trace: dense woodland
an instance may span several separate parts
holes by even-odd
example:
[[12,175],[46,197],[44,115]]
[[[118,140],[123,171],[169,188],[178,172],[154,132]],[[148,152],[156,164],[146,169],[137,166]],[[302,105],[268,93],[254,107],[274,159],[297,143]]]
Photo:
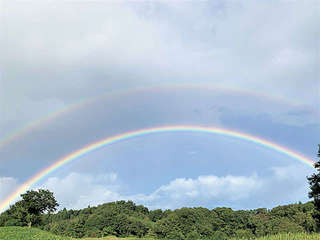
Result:
[[[156,238],[179,239],[209,239],[216,240],[227,239],[232,236],[239,237],[255,237],[286,232],[313,232],[317,231],[317,225],[312,215],[314,211],[314,206],[313,202],[293,204],[289,205],[276,207],[270,210],[264,208],[252,210],[243,210],[235,211],[230,208],[221,207],[210,210],[206,208],[199,207],[191,208],[183,208],[175,210],[151,210],[141,205],[137,205],[131,201],[118,201],[100,205],[96,207],[90,207],[80,210],[68,210],[64,209],[55,214],[43,214],[36,225],[37,227],[51,232],[60,235],[76,237],[99,237],[111,235],[124,237],[129,236],[135,236],[139,237],[148,236]],[[29,223],[27,219],[21,219],[10,212],[10,208],[0,216],[0,226],[5,226],[16,225],[25,226]]]
[[[173,210],[150,210],[145,206],[137,205],[131,201],[120,201],[102,204],[96,207],[90,207],[80,210],[70,210],[64,209],[53,215],[59,205],[50,191],[41,189],[37,191],[31,190],[21,195],[21,199],[0,215],[0,226],[34,226],[59,235],[79,238],[84,237],[102,237],[112,235],[120,237],[134,236],[139,237],[147,237],[163,239],[188,240],[202,239],[219,240],[229,239],[231,237],[244,238],[248,239],[268,235],[281,233],[316,232],[320,231],[320,160],[314,164],[317,172],[307,178],[310,186],[309,197],[314,200],[306,203],[299,203],[276,207],[270,210],[263,208],[252,210],[243,210],[235,211],[230,208],[220,207],[211,210],[202,207],[184,208]],[[317,155],[320,159],[320,144]]]

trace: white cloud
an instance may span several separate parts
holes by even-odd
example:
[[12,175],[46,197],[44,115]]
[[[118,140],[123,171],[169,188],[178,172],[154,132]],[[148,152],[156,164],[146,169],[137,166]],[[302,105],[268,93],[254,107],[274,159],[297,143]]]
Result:
[[105,174],[101,175],[94,175],[74,173],[70,173],[70,174],[62,178],[53,177],[48,179],[45,183],[36,188],[43,188],[48,189],[54,192],[57,200],[62,207],[79,209],[91,205],[91,206],[106,202],[113,201],[120,199],[121,195],[118,193],[119,189],[119,185],[117,182],[117,175],[114,173]]
[[251,194],[259,190],[263,185],[263,181],[259,180],[256,175],[247,177],[241,176],[227,176],[223,177],[211,176],[200,176],[196,179],[187,178],[179,178],[172,181],[168,184],[162,186],[149,195],[144,194],[128,195],[121,194],[121,187],[115,173],[95,176],[84,174],[72,173],[61,179],[57,178],[49,178],[41,187],[47,188],[54,192],[58,201],[63,207],[72,208],[82,208],[91,205],[95,205],[110,201],[125,199],[126,200],[130,199],[138,203],[144,204],[152,208],[156,206],[163,208],[171,208],[180,207],[187,202],[199,200],[209,200],[211,201],[227,199],[232,202],[248,198]]
[[196,179],[188,179],[182,178],[176,179],[168,184],[159,188],[155,193],[161,195],[162,192],[175,199],[194,198],[208,198],[212,199],[219,198],[226,198],[230,199],[234,201],[247,197],[251,192],[255,191],[260,188],[262,184],[256,176],[245,177],[241,176],[228,176],[224,177],[210,176],[200,176]]
[[140,194],[130,197],[134,200],[152,208],[178,208],[184,206],[202,206],[209,203],[214,206],[225,206],[241,208],[273,207],[280,204],[287,204],[307,200],[308,185],[305,177],[311,174],[310,168],[302,167],[299,165],[292,165],[284,167],[276,167],[270,169],[270,175],[266,176],[260,176],[256,174],[249,176],[233,176],[231,175],[219,177],[210,175],[208,176],[200,176],[196,179],[186,178],[179,178],[172,181],[168,184],[162,186],[149,195]]
[[130,195],[123,194],[123,185],[117,177],[115,173],[94,176],[89,174],[71,173],[67,176],[60,179],[56,177],[50,178],[41,186],[49,189],[54,192],[57,199],[61,204],[61,207],[74,208],[78,209],[84,207],[97,205],[106,202],[120,200],[132,200],[138,204],[142,204],[152,209],[157,208],[179,208],[185,206],[205,206],[209,204],[212,206],[225,206],[241,208],[272,207],[276,205],[289,203],[306,200],[308,188],[304,176],[310,173],[306,169],[299,166],[292,165],[287,167],[280,167],[271,169],[271,175],[262,177],[256,174],[249,176],[236,176],[230,175],[218,177],[213,175],[201,176],[197,178],[177,178],[165,185],[162,185],[153,192],[149,194],[142,193]]
[[130,197],[135,201],[145,205],[151,208],[178,208],[184,206],[201,205],[201,203],[216,202],[224,201],[228,204],[237,202],[246,199],[263,187],[264,181],[258,178],[257,175],[249,176],[233,176],[229,175],[224,177],[219,177],[210,175],[208,176],[200,176],[196,179],[186,178],[179,178],[172,181],[168,184],[162,186],[149,195],[140,194]]

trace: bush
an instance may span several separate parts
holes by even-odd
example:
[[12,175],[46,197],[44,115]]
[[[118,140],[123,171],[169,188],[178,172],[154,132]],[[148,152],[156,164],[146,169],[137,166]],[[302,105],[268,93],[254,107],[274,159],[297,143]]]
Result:
[[200,234],[196,231],[191,231],[193,232],[188,233],[186,239],[187,240],[196,240],[201,238]]
[[213,240],[227,240],[228,238],[227,234],[223,232],[219,231],[215,231],[217,232],[214,232],[212,239]]
[[180,232],[176,231],[171,231],[173,232],[170,232],[167,236],[168,239],[173,240],[183,240],[185,239],[184,235]]

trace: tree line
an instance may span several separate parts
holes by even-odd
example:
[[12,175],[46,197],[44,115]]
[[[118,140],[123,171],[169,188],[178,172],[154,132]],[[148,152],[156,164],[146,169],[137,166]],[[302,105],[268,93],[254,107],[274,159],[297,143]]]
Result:
[[[314,211],[314,206],[313,202],[292,204],[283,206],[276,207],[270,210],[263,208],[252,210],[243,210],[235,211],[230,208],[223,207],[215,208],[211,210],[202,207],[184,208],[173,210],[151,210],[141,205],[137,205],[131,201],[118,201],[103,204],[95,207],[89,207],[79,210],[70,210],[64,209],[55,214],[49,213],[43,214],[32,224],[39,228],[59,235],[68,236],[79,238],[84,237],[102,237],[112,235],[123,237],[133,236],[138,237],[148,237],[183,240],[186,239],[205,239],[218,240],[228,239],[231,237],[245,237],[250,238],[286,232],[314,232],[318,230],[317,224],[312,215]],[[0,216],[0,226],[26,226],[30,223],[28,217],[21,218],[20,213],[12,214],[16,209],[9,209]]]
[[[56,213],[53,213],[58,205],[52,193],[47,190],[30,191],[21,195],[22,199],[0,215],[0,226],[33,226],[60,235],[79,238],[84,237],[102,237],[112,235],[123,237],[133,236],[138,237],[150,237],[162,239],[189,240],[201,239],[222,240],[232,237],[245,238],[252,238],[280,233],[315,232],[320,231],[320,161],[314,165],[318,172],[307,178],[311,189],[309,196],[313,201],[280,206],[270,209],[262,208],[251,210],[241,210],[235,211],[230,208],[220,207],[211,210],[202,207],[184,208],[173,210],[150,210],[142,205],[137,205],[131,201],[119,201],[107,203],[98,206],[85,208],[80,210],[70,210],[64,209]],[[320,158],[320,144],[318,154]]]

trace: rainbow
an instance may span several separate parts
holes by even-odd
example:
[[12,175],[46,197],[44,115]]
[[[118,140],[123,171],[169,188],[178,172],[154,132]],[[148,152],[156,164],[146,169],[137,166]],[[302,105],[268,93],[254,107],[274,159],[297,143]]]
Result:
[[222,135],[239,139],[254,143],[286,155],[312,167],[315,162],[305,156],[304,156],[285,147],[264,139],[244,133],[239,132],[222,128],[200,126],[182,125],[178,125],[176,126],[164,126],[151,128],[147,128],[128,132],[112,136],[106,138],[88,145],[58,160],[53,164],[38,173],[24,183],[3,201],[0,204],[0,212],[4,211],[14,200],[18,198],[20,194],[28,190],[37,182],[50,174],[54,171],[80,157],[100,148],[122,141],[138,137],[157,133],[174,132],[195,132]]
[[[267,99],[282,103],[296,107],[301,106],[301,104],[297,102],[293,101],[289,101],[281,96],[266,94],[262,92],[256,91],[250,91],[236,88],[219,86],[204,84],[199,84],[182,83],[178,84],[173,84],[153,85],[140,87],[129,89],[116,90],[108,92],[103,95],[87,99],[74,103],[69,106],[42,118],[34,121],[32,121],[21,128],[17,129],[6,136],[0,141],[0,150],[10,143],[23,136],[29,133],[33,130],[61,117],[70,112],[72,112],[89,105],[104,98],[110,97],[121,96],[147,91],[152,91],[168,89],[202,89],[236,93],[245,95],[258,97]],[[316,114],[320,115],[317,111],[313,110]]]

